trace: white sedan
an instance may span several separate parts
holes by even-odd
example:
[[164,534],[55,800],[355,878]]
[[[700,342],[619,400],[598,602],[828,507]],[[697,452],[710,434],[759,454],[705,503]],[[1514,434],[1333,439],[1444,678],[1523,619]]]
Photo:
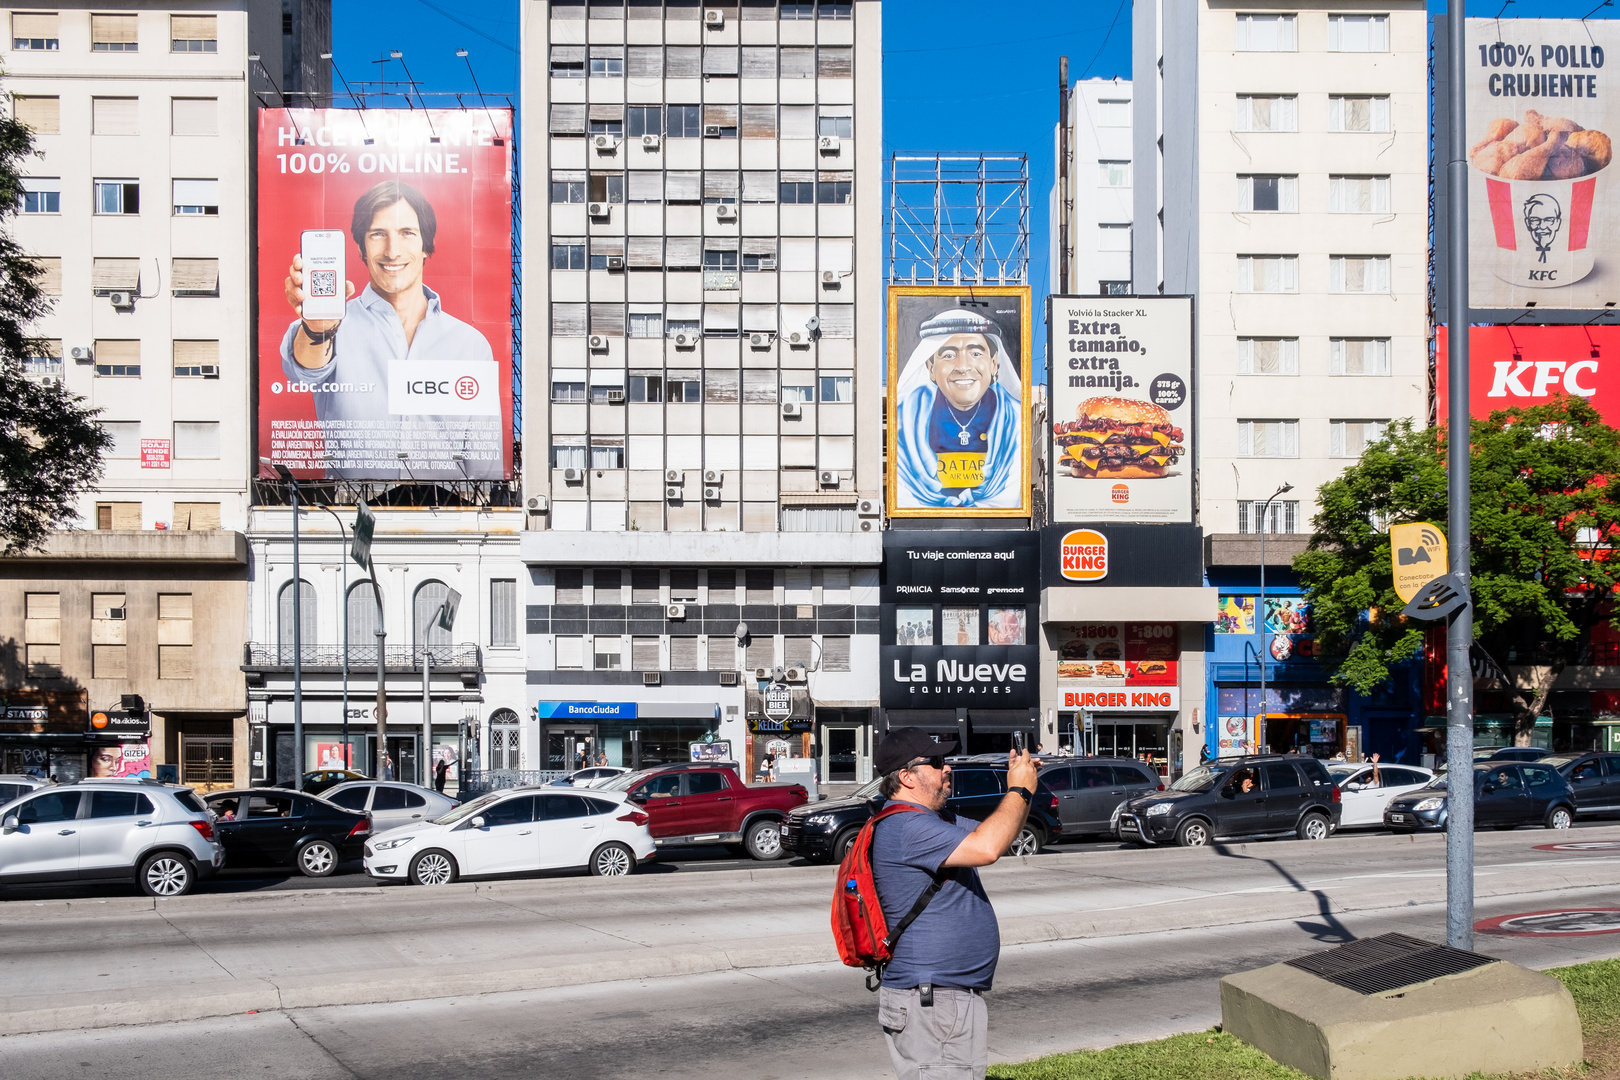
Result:
[[1340,789],[1342,810],[1339,829],[1382,827],[1384,810],[1392,798],[1429,786],[1436,776],[1430,769],[1414,766],[1364,762],[1360,763],[1336,763],[1329,766],[1330,776]]
[[647,826],[649,816],[619,792],[569,792],[551,788],[526,788],[497,791],[457,806],[434,822],[394,829],[365,843],[363,868],[370,877],[431,885],[447,884],[464,877],[497,877],[546,870],[584,867],[595,876],[625,876],[654,855],[656,847]]

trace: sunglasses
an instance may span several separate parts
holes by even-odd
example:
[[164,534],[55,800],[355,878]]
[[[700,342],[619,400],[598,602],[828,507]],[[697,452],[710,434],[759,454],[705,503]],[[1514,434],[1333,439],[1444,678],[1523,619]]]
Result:
[[910,770],[923,765],[927,765],[937,770],[943,769],[945,758],[941,755],[915,759],[902,768]]

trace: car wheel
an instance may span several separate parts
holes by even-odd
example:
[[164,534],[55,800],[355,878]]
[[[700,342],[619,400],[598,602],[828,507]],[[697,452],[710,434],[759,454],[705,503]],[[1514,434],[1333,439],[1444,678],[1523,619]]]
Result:
[[429,850],[421,853],[412,861],[410,869],[410,879],[413,884],[422,885],[443,885],[453,883],[457,880],[458,872],[455,862],[449,854],[438,850]]
[[1191,819],[1182,823],[1176,834],[1177,843],[1184,847],[1194,847],[1207,846],[1211,839],[1210,830],[1207,823],[1199,819]]
[[1573,816],[1568,807],[1559,806],[1553,808],[1549,813],[1545,823],[1545,828],[1562,830],[1570,828],[1573,822]]
[[636,867],[636,861],[632,850],[622,843],[614,842],[600,846],[592,855],[588,868],[591,875],[595,876],[612,877],[627,876],[633,873]]
[[295,864],[302,874],[308,877],[323,877],[331,875],[338,865],[339,857],[336,848],[329,841],[316,839],[308,842],[298,849],[295,860]]
[[1017,856],[1030,856],[1038,854],[1044,845],[1044,838],[1039,827],[1026,823],[1020,830],[1009,847],[1007,854]]
[[853,846],[859,834],[859,828],[847,830],[836,837],[831,847],[831,861],[840,865]]
[[1312,813],[1303,818],[1297,827],[1296,834],[1299,839],[1312,841],[1325,840],[1331,834],[1331,827],[1328,819],[1320,814]]
[[141,863],[138,873],[138,882],[143,892],[148,896],[165,898],[184,895],[192,889],[196,880],[196,874],[193,864],[183,856],[170,852],[160,852],[149,857]]
[[762,820],[754,823],[747,830],[744,843],[749,855],[757,861],[772,861],[782,856],[780,822],[773,820]]

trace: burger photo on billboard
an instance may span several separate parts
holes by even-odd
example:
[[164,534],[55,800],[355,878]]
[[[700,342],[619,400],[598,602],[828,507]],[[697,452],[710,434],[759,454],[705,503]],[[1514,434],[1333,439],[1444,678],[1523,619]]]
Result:
[[1059,463],[1073,477],[1085,479],[1135,479],[1162,478],[1185,452],[1183,429],[1173,424],[1167,410],[1148,401],[1110,396],[1088,398],[1077,407],[1077,419],[1054,423],[1054,440],[1058,449]]

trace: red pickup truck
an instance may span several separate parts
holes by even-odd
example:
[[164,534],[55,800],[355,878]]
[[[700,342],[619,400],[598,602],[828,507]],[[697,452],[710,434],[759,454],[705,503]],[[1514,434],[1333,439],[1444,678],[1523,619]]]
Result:
[[711,764],[675,764],[643,770],[616,779],[603,787],[627,792],[629,799],[649,815],[648,827],[658,847],[717,844],[740,845],[756,860],[767,861],[781,857],[781,825],[788,811],[809,801],[807,789],[797,784],[746,786],[731,766]]

